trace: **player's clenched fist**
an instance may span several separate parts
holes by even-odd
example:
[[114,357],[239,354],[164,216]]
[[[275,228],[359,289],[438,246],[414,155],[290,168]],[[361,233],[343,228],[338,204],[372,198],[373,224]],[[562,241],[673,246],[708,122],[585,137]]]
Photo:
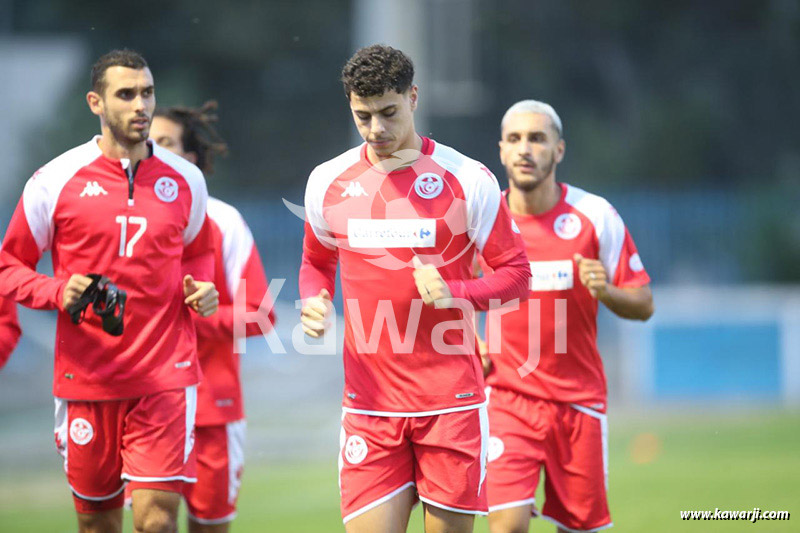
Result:
[[89,286],[93,282],[92,278],[78,274],[73,274],[69,279],[64,289],[62,301],[63,309],[69,310],[71,306],[77,303],[83,293]]
[[301,312],[301,322],[304,332],[312,338],[317,338],[321,337],[330,325],[329,318],[332,311],[332,305],[331,296],[326,289],[322,289],[316,297],[307,298],[304,302]]
[[185,304],[189,306],[202,317],[207,317],[213,314],[217,311],[219,303],[219,294],[213,282],[195,281],[191,275],[186,275],[183,280],[183,285],[185,300]]
[[606,291],[608,280],[607,272],[601,262],[598,260],[584,258],[581,254],[575,254],[574,259],[578,267],[579,277],[580,281],[589,291],[594,298],[597,298],[604,295]]
[[416,255],[412,261],[414,268],[413,274],[417,289],[424,303],[428,305],[432,305],[438,308],[447,308],[452,306],[452,295],[448,286],[436,268],[432,265],[424,265]]

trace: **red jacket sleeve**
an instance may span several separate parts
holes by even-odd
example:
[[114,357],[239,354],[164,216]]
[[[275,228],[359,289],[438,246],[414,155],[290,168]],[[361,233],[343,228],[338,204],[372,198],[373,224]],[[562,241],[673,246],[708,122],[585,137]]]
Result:
[[16,305],[13,301],[5,299],[0,299],[0,369],[4,366],[8,360],[12,351],[16,346],[21,335],[21,331],[17,317]]
[[522,240],[511,217],[505,202],[501,200],[495,221],[481,254],[493,272],[479,279],[463,280],[448,280],[447,283],[453,297],[468,300],[476,310],[487,310],[490,306],[490,300],[496,299],[503,303],[516,299],[523,300],[528,299],[531,271]]
[[613,284],[618,287],[641,287],[650,283],[651,279],[645,269],[635,244],[628,230],[626,228],[624,240],[620,254],[618,263],[613,280]]
[[335,278],[338,260],[338,249],[327,246],[319,241],[310,224],[306,221],[303,248],[303,256],[299,276],[299,291],[302,299],[317,296],[323,288],[327,289],[332,297],[335,293]]
[[[273,303],[268,291],[268,283],[257,247],[253,243],[250,255],[241,272],[241,277],[245,282],[246,302],[245,309],[247,313],[256,313],[262,311],[267,311],[267,318],[270,328],[274,326],[275,318]],[[216,314],[204,318],[194,314],[198,337],[219,340],[228,340],[234,337],[234,305],[230,303],[220,305]],[[266,333],[256,321],[249,320],[245,325],[246,336],[254,336]],[[231,297],[235,299],[235,291],[239,288],[237,284]],[[240,319],[244,319],[243,315]]]
[[[37,242],[29,225],[24,197],[19,202],[10,222],[0,252],[0,297],[5,297],[31,308],[44,310],[61,309],[62,296],[67,280],[55,278],[36,272],[36,266],[44,251]],[[32,195],[28,205],[31,210],[46,212],[46,207],[39,210],[35,204],[36,196]],[[42,223],[52,225],[49,219]],[[32,182],[26,188],[27,195]],[[44,233],[48,232],[48,228],[43,228]],[[37,217],[35,212],[31,215]]]

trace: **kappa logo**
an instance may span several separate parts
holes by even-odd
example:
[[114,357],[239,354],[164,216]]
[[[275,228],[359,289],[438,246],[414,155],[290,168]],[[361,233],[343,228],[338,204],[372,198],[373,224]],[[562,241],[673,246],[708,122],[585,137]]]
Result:
[[350,182],[343,192],[342,191],[341,197],[353,197],[368,196],[368,194],[361,184],[356,181],[354,182]]
[[444,188],[443,180],[439,175],[432,173],[425,173],[418,176],[414,184],[414,189],[418,196],[425,199],[432,199],[440,195]]
[[88,181],[80,196],[83,197],[87,196],[91,197],[103,195],[108,195],[107,190],[106,192],[100,184],[96,181]]
[[581,230],[581,221],[579,217],[573,213],[566,213],[557,217],[554,223],[554,230],[557,236],[566,240],[571,240],[578,236]]
[[72,419],[69,432],[71,440],[78,445],[85,445],[91,441],[94,435],[94,431],[92,426],[86,419],[80,418]]
[[367,445],[365,441],[361,436],[351,435],[347,440],[345,445],[344,454],[347,461],[352,464],[359,464],[366,458],[368,451]]
[[178,197],[179,188],[177,183],[174,179],[167,177],[161,177],[155,182],[154,190],[157,197],[164,202],[169,203],[174,202]]

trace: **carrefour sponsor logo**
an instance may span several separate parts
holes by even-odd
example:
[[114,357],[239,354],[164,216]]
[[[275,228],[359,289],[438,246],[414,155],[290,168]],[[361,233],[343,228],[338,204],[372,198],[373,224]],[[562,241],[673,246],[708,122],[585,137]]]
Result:
[[352,248],[417,248],[434,247],[436,242],[436,219],[349,219],[347,229],[349,243]]
[[570,260],[561,260],[557,261],[538,261],[530,262],[531,274],[531,291],[555,291],[572,289],[574,284],[573,273],[573,262]]

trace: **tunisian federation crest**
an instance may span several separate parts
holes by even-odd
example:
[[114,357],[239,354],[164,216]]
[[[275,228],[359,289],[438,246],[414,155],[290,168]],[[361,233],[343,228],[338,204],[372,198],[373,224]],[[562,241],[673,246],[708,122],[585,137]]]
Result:
[[425,173],[418,176],[414,184],[415,191],[421,198],[428,199],[432,199],[440,195],[444,187],[443,180],[439,175],[432,173]]
[[177,183],[174,179],[167,177],[161,177],[156,182],[154,188],[156,196],[162,201],[168,203],[175,201],[178,197],[179,188]]

